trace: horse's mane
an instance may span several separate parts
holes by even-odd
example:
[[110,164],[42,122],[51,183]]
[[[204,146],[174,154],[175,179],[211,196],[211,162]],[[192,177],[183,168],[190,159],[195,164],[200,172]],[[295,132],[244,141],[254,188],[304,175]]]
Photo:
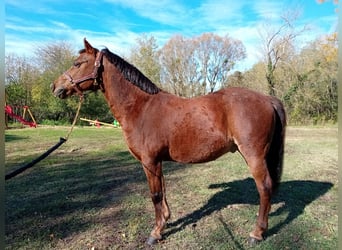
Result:
[[126,61],[124,59],[113,53],[106,48],[101,50],[106,57],[111,63],[115,65],[124,76],[126,80],[127,80],[145,92],[151,94],[155,94],[161,91],[161,89],[159,88],[141,72],[134,66]]

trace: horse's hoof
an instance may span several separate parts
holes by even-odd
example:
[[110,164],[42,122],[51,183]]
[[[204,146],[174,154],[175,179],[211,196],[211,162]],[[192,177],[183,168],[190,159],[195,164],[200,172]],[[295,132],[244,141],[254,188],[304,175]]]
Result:
[[250,237],[249,238],[249,245],[251,246],[255,246],[263,240],[256,239],[258,238]]
[[156,245],[154,244],[158,243],[158,239],[151,236],[150,235],[146,242],[146,244],[148,244],[149,246]]

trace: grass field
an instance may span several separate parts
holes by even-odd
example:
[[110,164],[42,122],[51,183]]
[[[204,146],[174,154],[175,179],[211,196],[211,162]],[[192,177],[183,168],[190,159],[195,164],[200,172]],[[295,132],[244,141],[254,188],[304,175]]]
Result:
[[[146,249],[145,241],[154,223],[154,210],[149,194],[146,178],[140,165],[128,152],[119,128],[75,128],[68,141],[48,157],[32,168],[6,182],[5,222],[6,226],[6,249]],[[153,249],[249,249],[247,238],[254,225],[258,206],[258,197],[254,182],[241,156],[236,153],[226,155],[213,162],[195,165],[186,165],[174,163],[164,163],[164,172],[166,180],[167,194],[172,216],[165,233],[166,238]],[[287,132],[283,178],[278,193],[274,198],[269,220],[269,230],[266,235],[266,239],[253,249],[337,249],[337,207],[338,201],[337,126],[327,127],[288,127]],[[35,129],[10,129],[5,131],[6,174],[35,158],[59,141],[69,130],[65,127],[40,127]]]

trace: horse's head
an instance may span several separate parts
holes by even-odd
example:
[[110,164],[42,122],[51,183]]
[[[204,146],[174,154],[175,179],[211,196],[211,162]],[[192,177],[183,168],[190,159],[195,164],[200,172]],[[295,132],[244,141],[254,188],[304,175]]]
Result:
[[60,76],[51,84],[51,88],[55,96],[61,98],[65,98],[70,96],[76,93],[82,96],[82,93],[87,90],[96,90],[100,88],[101,80],[99,74],[99,69],[101,65],[102,56],[102,52],[91,46],[85,38],[84,43],[85,48],[80,51],[78,57],[70,68]]

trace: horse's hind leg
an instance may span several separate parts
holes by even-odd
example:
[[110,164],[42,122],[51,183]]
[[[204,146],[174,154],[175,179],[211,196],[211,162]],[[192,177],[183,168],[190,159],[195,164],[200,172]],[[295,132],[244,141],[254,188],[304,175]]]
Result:
[[255,228],[250,234],[250,243],[253,244],[259,241],[263,240],[263,234],[268,228],[268,216],[271,206],[272,185],[272,181],[267,168],[266,162],[264,157],[248,157],[250,158],[245,158],[255,181],[256,185],[259,195],[260,199],[260,203],[257,221]]
[[167,221],[170,217],[171,216],[169,207],[167,202],[166,195],[166,190],[164,177],[162,174],[162,189],[163,197],[162,204],[163,210],[162,208],[163,215],[165,220]]
[[147,244],[152,245],[156,243],[157,241],[162,239],[162,232],[165,227],[166,223],[170,216],[170,211],[167,203],[165,191],[165,187],[164,178],[162,172],[162,163],[155,164],[157,165],[151,164],[143,164],[145,173],[148,181],[152,199],[155,210],[155,226],[150,235],[147,241]]

